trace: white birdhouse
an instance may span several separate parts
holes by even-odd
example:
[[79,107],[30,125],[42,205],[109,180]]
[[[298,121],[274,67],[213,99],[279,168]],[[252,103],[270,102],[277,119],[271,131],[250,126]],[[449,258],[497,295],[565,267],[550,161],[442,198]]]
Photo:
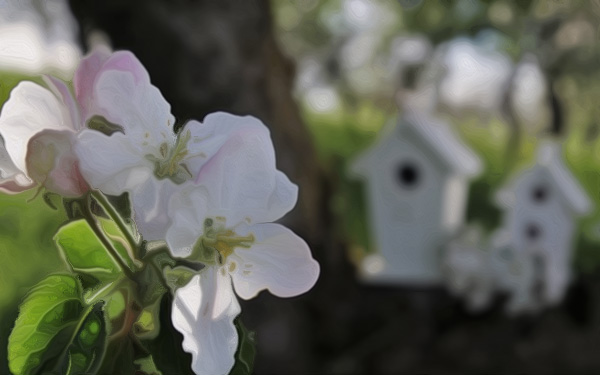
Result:
[[371,235],[376,255],[365,258],[360,274],[368,281],[388,283],[403,283],[419,285],[436,284],[442,281],[441,261],[440,257],[441,247],[455,232],[463,222],[464,212],[468,190],[468,180],[480,172],[482,164],[472,151],[459,141],[448,124],[423,113],[407,111],[397,125],[385,128],[376,144],[357,158],[350,168],[352,173],[366,180],[367,200]]
[[502,246],[495,246],[497,255],[496,263],[505,265],[506,272],[501,272],[499,284],[512,295],[509,310],[534,310],[543,305],[552,305],[561,301],[568,285],[570,274],[575,218],[590,212],[592,205],[589,198],[563,163],[560,152],[560,144],[547,143],[540,146],[535,166],[523,172],[497,194],[496,199],[500,206],[505,210],[503,228],[497,232],[495,237],[502,238]]

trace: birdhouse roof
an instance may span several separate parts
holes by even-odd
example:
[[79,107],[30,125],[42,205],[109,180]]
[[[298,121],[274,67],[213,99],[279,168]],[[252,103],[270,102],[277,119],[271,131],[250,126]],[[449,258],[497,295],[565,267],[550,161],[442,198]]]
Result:
[[419,111],[405,111],[398,123],[388,127],[382,131],[378,140],[375,144],[356,159],[351,168],[354,173],[363,174],[372,167],[368,161],[373,158],[377,158],[379,151],[385,143],[390,142],[397,138],[403,138],[412,134],[423,142],[439,160],[443,165],[447,165],[454,173],[469,177],[478,175],[481,171],[482,167],[480,160],[469,147],[462,143],[446,122]]
[[[556,189],[562,198],[576,214],[583,215],[589,213],[593,206],[592,202],[586,193],[564,163],[562,158],[560,145],[556,143],[546,142],[539,146],[536,164],[531,170],[539,169],[545,171],[550,178],[552,184]],[[516,184],[523,178],[523,174],[520,174],[504,188],[499,191],[496,197],[497,202],[502,206],[506,206],[512,204]]]

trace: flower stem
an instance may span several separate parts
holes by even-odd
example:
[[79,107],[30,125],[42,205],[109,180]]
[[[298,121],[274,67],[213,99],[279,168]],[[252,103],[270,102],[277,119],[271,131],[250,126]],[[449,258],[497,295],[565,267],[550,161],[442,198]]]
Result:
[[134,237],[127,225],[121,216],[114,207],[108,200],[104,194],[97,190],[93,190],[91,194],[92,194],[93,198],[97,201],[110,218],[114,221],[126,238],[131,248],[134,252],[138,249],[139,243]]
[[101,229],[100,226],[91,211],[90,205],[91,201],[88,196],[87,202],[82,208],[85,219],[90,226],[94,233],[100,240],[111,256],[117,262],[129,279],[135,280],[135,276],[131,269],[127,265],[123,260],[106,235]]

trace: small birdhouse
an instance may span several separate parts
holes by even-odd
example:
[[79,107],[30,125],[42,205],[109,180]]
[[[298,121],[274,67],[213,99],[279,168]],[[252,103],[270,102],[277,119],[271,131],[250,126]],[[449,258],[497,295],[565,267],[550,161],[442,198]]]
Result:
[[[576,217],[589,213],[592,207],[591,201],[562,161],[559,144],[547,143],[539,147],[536,164],[523,172],[497,194],[496,199],[498,203],[504,210],[503,228],[498,233],[503,232],[504,244],[502,252],[499,256],[511,271],[506,271],[504,278],[516,280],[502,280],[501,284],[513,294],[514,300],[512,310],[534,309],[542,305],[556,304],[562,300],[570,278],[570,267],[573,250],[573,239]],[[518,278],[519,270],[523,272],[523,277]]]
[[361,275],[367,281],[426,285],[442,282],[440,253],[442,245],[453,235],[463,222],[469,179],[480,172],[481,163],[474,153],[461,142],[446,123],[421,112],[406,112],[398,123],[385,129],[374,146],[359,156],[351,166],[351,172],[366,181],[367,202],[371,235],[375,254],[364,259]]

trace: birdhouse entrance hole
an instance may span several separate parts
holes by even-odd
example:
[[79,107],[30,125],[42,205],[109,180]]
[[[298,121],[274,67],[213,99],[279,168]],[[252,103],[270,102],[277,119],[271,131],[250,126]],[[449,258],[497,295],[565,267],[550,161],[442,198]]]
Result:
[[402,187],[407,188],[413,188],[417,186],[419,182],[420,178],[420,174],[419,170],[415,164],[410,162],[405,162],[400,164],[397,170],[397,177],[398,181]]
[[549,193],[547,187],[542,185],[538,185],[537,187],[536,185],[532,191],[532,198],[534,202],[540,204],[545,202],[548,198]]

